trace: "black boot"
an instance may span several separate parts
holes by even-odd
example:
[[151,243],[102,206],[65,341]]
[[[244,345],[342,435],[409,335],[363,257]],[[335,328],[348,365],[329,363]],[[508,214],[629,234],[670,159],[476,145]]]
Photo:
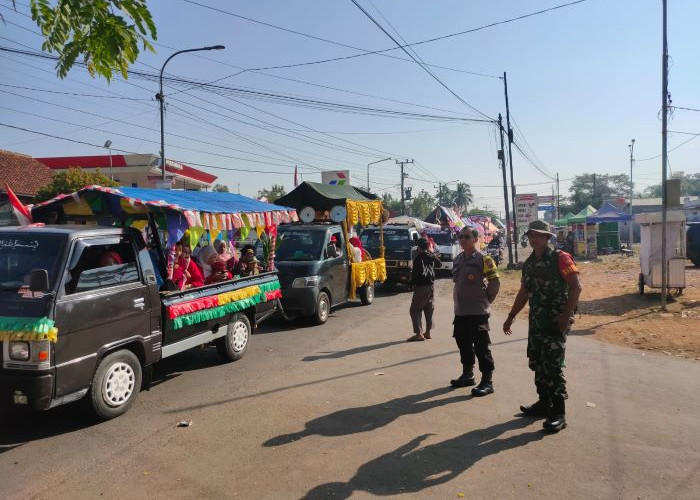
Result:
[[523,415],[529,416],[546,417],[550,415],[551,409],[551,400],[548,398],[540,398],[537,402],[531,405],[521,405],[520,409]]
[[478,397],[485,396],[494,392],[492,380],[492,375],[489,371],[489,373],[483,373],[481,381],[477,387],[473,388],[471,392],[473,396]]
[[561,396],[556,396],[552,398],[552,407],[549,415],[543,424],[544,429],[551,432],[557,432],[563,429],[567,426],[565,415],[565,399]]
[[472,372],[462,373],[462,375],[456,379],[450,380],[450,385],[456,388],[474,386],[476,383]]

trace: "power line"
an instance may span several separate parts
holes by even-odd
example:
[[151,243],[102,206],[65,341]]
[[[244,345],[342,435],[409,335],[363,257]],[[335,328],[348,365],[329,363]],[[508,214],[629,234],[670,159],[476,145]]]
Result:
[[[689,143],[697,138],[700,134],[693,134],[685,132],[673,132],[676,133],[689,135],[693,135],[693,136],[676,146],[668,150],[669,153],[678,149]],[[634,159],[638,162],[643,161],[648,161],[660,158],[662,156],[661,154],[656,156],[640,159]]]
[[451,94],[466,106],[493,123],[495,121],[490,117],[476,108],[458,95],[438,77],[421,61],[410,52],[403,46],[368,12],[359,4],[357,0],[350,0],[360,11],[388,37],[417,64],[436,81]]
[[151,99],[139,98],[134,98],[122,96],[116,96],[104,95],[92,94],[78,93],[55,91],[47,89],[36,88],[23,86],[19,86],[6,84],[0,84],[0,86],[5,87],[26,90],[42,92],[65,95],[69,95],[83,97],[91,97],[109,99],[116,99],[136,101],[151,101]]

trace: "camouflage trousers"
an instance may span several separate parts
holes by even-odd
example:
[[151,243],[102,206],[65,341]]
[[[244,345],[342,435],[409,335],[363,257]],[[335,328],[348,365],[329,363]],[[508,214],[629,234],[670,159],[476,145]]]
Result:
[[557,324],[553,322],[551,327],[543,328],[538,324],[539,328],[530,326],[528,338],[527,353],[530,369],[534,371],[535,386],[540,399],[551,399],[557,397],[567,398],[566,383],[563,372],[565,361],[566,340],[567,332],[559,333]]

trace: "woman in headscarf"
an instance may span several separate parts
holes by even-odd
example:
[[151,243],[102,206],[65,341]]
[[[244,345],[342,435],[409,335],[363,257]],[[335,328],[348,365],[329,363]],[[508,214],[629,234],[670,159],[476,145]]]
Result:
[[188,245],[184,245],[178,262],[178,266],[174,269],[173,276],[173,281],[176,285],[178,289],[182,290],[194,287],[200,287],[204,285],[204,279],[201,271],[196,263],[191,259],[192,250]]
[[233,274],[236,266],[236,262],[235,251],[232,247],[230,251],[227,248],[227,243],[223,240],[215,240],[214,246],[217,251],[219,255],[219,260],[225,261],[225,268],[229,273]]
[[216,261],[218,257],[218,252],[212,245],[208,245],[201,248],[198,254],[199,263],[200,263],[203,273],[205,279],[209,277],[212,273],[212,264]]
[[200,263],[201,263],[206,284],[215,283],[231,279],[231,275],[226,269],[226,263],[221,257],[215,246],[205,246],[200,250],[199,255]]

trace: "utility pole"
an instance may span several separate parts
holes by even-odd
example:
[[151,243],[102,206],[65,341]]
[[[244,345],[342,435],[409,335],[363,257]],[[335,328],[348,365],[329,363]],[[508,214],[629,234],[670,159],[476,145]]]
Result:
[[559,178],[559,174],[557,171],[556,178],[556,215],[555,220],[559,219],[561,217],[560,212],[560,189]]
[[[513,232],[517,240],[517,224],[516,222],[517,216],[515,212],[516,208],[515,197],[516,199],[516,191],[514,182],[513,167],[512,142],[513,142],[513,131],[510,124],[509,102],[507,82],[507,75],[504,70],[503,76],[506,108],[506,121],[508,137],[508,152],[510,172],[511,190],[511,196],[513,208]],[[514,243],[515,262],[518,262],[517,244]]]
[[633,169],[634,159],[633,154],[635,139],[631,139],[631,143],[628,145],[630,152],[630,192],[629,209],[629,213],[631,218],[628,223],[629,227],[629,247],[631,251],[633,240],[633,219],[632,221],[633,213]]
[[505,209],[507,242],[508,254],[508,269],[512,269],[515,267],[513,261],[513,248],[516,244],[513,240],[511,229],[511,223],[506,171],[503,130],[502,120],[502,116],[499,112],[498,120],[498,124],[500,136],[500,145],[501,149],[498,152],[498,157],[501,162],[502,175],[503,179],[503,189]]
[[405,189],[404,182],[407,175],[404,172],[404,164],[414,164],[414,159],[409,160],[407,159],[402,161],[396,160],[396,163],[400,165],[401,169],[401,215],[405,215]]
[[662,0],[663,11],[662,50],[662,249],[661,247],[662,275],[661,306],[662,311],[666,311],[667,293],[668,289],[667,284],[668,271],[667,266],[667,247],[666,240],[667,226],[666,228],[668,203],[667,190],[667,168],[668,162],[667,139],[668,103],[668,53],[667,30],[667,0]]
[[438,203],[441,207],[442,205],[442,183],[439,182],[438,185]]

